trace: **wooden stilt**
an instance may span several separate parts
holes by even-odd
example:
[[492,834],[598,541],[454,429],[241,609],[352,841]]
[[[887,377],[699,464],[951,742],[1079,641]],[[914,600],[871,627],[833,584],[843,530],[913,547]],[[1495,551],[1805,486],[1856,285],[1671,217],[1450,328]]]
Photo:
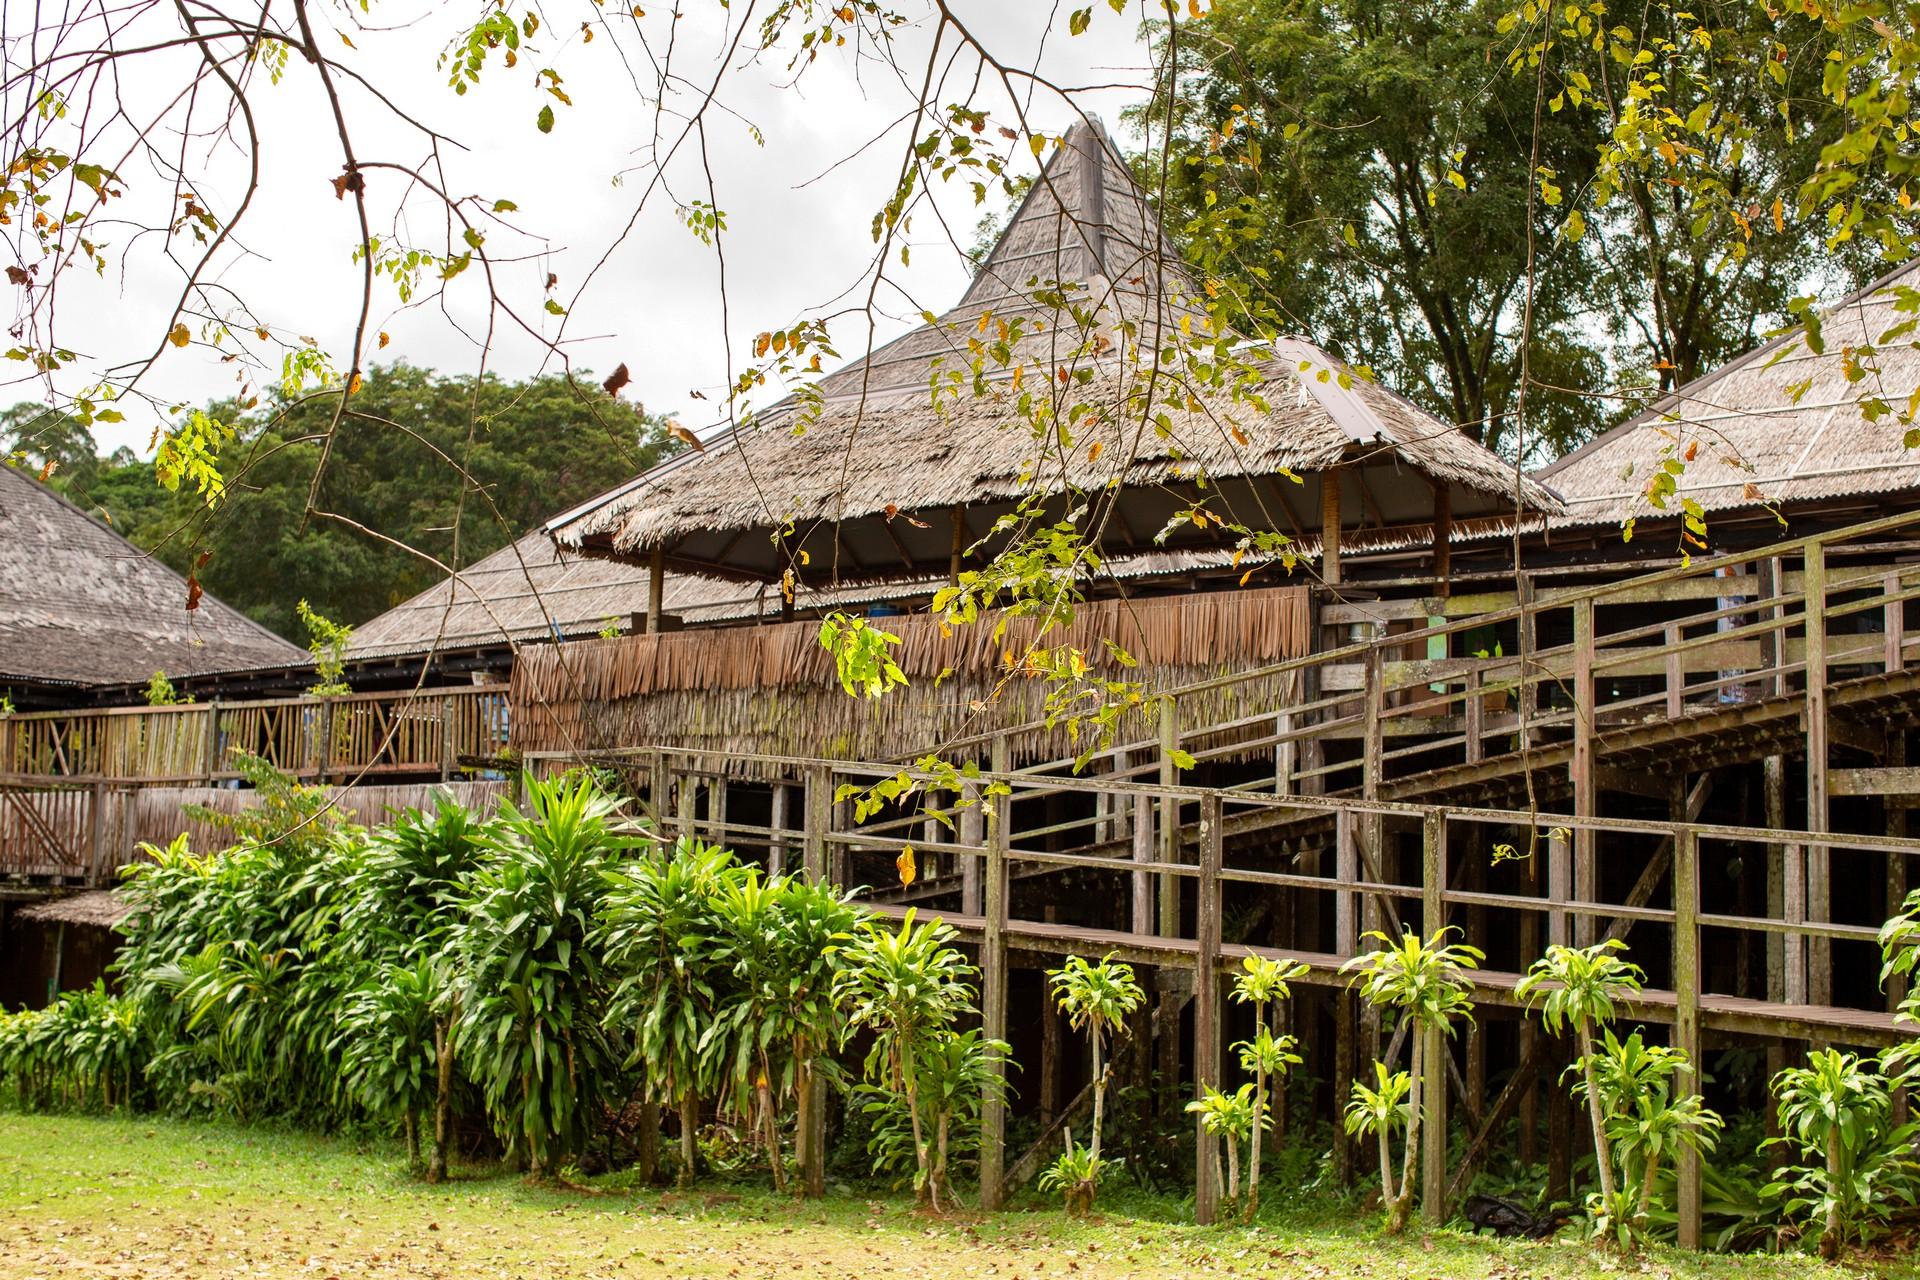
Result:
[[[769,825],[777,832],[784,832],[789,826],[790,787],[782,782],[775,782],[771,787]],[[777,833],[769,839],[769,873],[775,875],[784,874],[789,845],[786,836]]]
[[[805,772],[802,798],[804,833],[801,853],[805,875],[817,882],[824,879],[828,871],[828,834],[833,790],[831,773],[825,766],[811,766]],[[801,1180],[807,1196],[816,1197],[824,1194],[824,1181],[828,1087],[824,1075],[816,1072],[804,1107]]]
[[[1811,833],[1829,831],[1829,744],[1825,545],[1811,542],[1806,548],[1804,570],[1806,652],[1807,796],[1807,830]],[[1809,844],[1804,853],[1807,920],[1817,923],[1831,923],[1830,850]],[[1823,1005],[1831,1001],[1831,941],[1824,938],[1807,938],[1807,1000]]]
[[[1179,749],[1178,708],[1175,698],[1167,696],[1160,701],[1159,728],[1159,781],[1162,786],[1176,786],[1180,780],[1175,754]],[[1178,863],[1180,851],[1179,826],[1179,800],[1173,797],[1162,797],[1159,802],[1159,821],[1156,860],[1166,864]],[[1158,909],[1157,932],[1164,937],[1178,936],[1180,924],[1180,877],[1170,872],[1162,872],[1158,879]]]
[[[961,855],[962,914],[979,915],[983,910],[983,868],[981,858],[973,855]],[[977,787],[974,792],[976,802],[962,810],[959,819],[959,843],[970,848],[981,848],[985,839],[984,805],[989,802],[980,797]]]
[[[1421,1138],[1421,1209],[1424,1222],[1438,1227],[1447,1218],[1448,1091],[1447,1065],[1451,1052],[1449,1040],[1441,1028],[1434,1026],[1418,1033],[1427,1037],[1423,1052],[1425,1078],[1421,1085],[1426,1112]],[[1447,878],[1444,815],[1432,811],[1423,818],[1422,903],[1422,931],[1431,938],[1446,927],[1445,889]]]
[[[1008,956],[1006,938],[1008,882],[1005,856],[1010,834],[1010,800],[1006,795],[992,798],[993,811],[988,822],[984,878],[985,906],[981,955],[981,991],[983,1034],[987,1039],[1005,1041],[1007,1030]],[[1002,1092],[989,1089],[981,1105],[981,1142],[979,1154],[980,1201],[983,1211],[998,1211],[1004,1201],[1005,1137],[1006,1108]],[[1007,739],[1002,735],[992,739],[991,762],[994,773],[1005,773],[1011,765]],[[1004,1076],[1006,1062],[998,1055],[992,1056],[990,1070],[996,1076]]]
[[[1050,1125],[1057,1118],[1061,1099],[1061,1016],[1043,975],[1040,1017],[1039,1106],[1042,1125]],[[1058,908],[1050,904],[1044,908],[1044,918],[1050,922],[1057,921]]]
[[[1573,665],[1574,718],[1571,768],[1575,816],[1592,818],[1598,814],[1595,768],[1594,605],[1590,598],[1576,601],[1573,611],[1574,646]],[[1573,835],[1573,898],[1582,905],[1598,901],[1598,866],[1595,851],[1595,833],[1585,825],[1575,827]],[[1575,946],[1588,946],[1594,941],[1596,920],[1591,915],[1574,914],[1570,927]]]
[[[1219,1017],[1220,889],[1223,841],[1222,802],[1217,792],[1202,799],[1199,872],[1196,884],[1197,947],[1194,978],[1194,1097],[1199,1098],[1206,1088],[1221,1085]],[[1202,1225],[1212,1225],[1217,1217],[1222,1189],[1214,1182],[1218,1140],[1196,1119],[1196,1220]]]
[[[1698,914],[1699,893],[1698,834],[1688,827],[1676,832],[1673,857],[1674,911],[1672,968],[1676,1002],[1673,1045],[1688,1054],[1689,1067],[1680,1088],[1682,1093],[1698,1091],[1700,1081],[1699,966],[1699,937]],[[1682,1249],[1699,1249],[1701,1241],[1701,1166],[1698,1152],[1683,1145],[1677,1163],[1677,1193],[1678,1243]]]

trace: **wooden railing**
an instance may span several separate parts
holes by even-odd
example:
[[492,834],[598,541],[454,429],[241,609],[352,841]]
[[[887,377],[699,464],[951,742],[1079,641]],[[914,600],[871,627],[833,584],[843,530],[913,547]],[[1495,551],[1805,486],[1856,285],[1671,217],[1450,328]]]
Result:
[[313,782],[402,774],[452,776],[471,762],[498,760],[508,747],[510,704],[506,686],[467,686],[455,688],[252,701],[15,714],[0,719],[0,773],[50,778],[88,777],[150,785],[220,781],[237,777],[236,752],[248,752],[288,775]]
[[[1780,942],[1856,949],[1864,965],[1877,960],[1875,927],[1798,918],[1791,912],[1734,909],[1713,891],[1735,866],[1759,866],[1788,846],[1813,854],[1866,853],[1903,867],[1920,852],[1920,840],[1478,807],[1275,794],[1007,770],[1004,738],[989,749],[1001,765],[946,791],[940,775],[905,769],[913,788],[863,822],[854,820],[853,799],[903,772],[898,765],[651,749],[583,757],[624,773],[655,829],[725,845],[780,868],[858,886],[879,911],[896,912],[902,850],[912,847],[917,875],[949,886],[920,904],[981,943],[983,1019],[988,1036],[1005,1037],[1008,952],[1103,955],[1190,973],[1195,1002],[1192,1060],[1199,1083],[1221,1084],[1220,978],[1254,950],[1307,964],[1307,983],[1345,992],[1344,962],[1366,949],[1365,931],[1459,927],[1489,958],[1474,978],[1478,1003],[1514,1007],[1519,976],[1549,941],[1628,937],[1650,980],[1625,1011],[1631,1018],[1670,1025],[1672,1040],[1699,1061],[1702,1030],[1856,1044],[1885,1044],[1910,1034],[1885,1009],[1759,998],[1702,961]],[[1439,1216],[1471,1174],[1445,1165],[1447,1095],[1465,1096],[1450,1053],[1430,1052],[1428,1213]],[[1584,843],[1637,873],[1630,890],[1610,895],[1542,867],[1552,848]],[[1323,850],[1277,860],[1262,843],[1235,838],[1303,820],[1328,828]],[[1291,925],[1284,943],[1226,931],[1224,907],[1244,921],[1260,897]],[[988,1113],[982,1149],[983,1203],[995,1201],[1004,1160],[1003,1115]],[[1699,1167],[1683,1164],[1680,1200],[1683,1242],[1699,1240]],[[1489,1109],[1466,1097],[1480,1124],[1471,1148],[1478,1154],[1511,1117],[1512,1088]],[[1353,1078],[1361,1031],[1349,1007],[1334,1047],[1334,1077]],[[1077,876],[1072,893],[1015,896],[1020,881],[1068,871]],[[1200,1134],[1201,1214],[1217,1203],[1209,1138]],[[535,773],[583,762],[559,755],[528,760]],[[742,783],[741,765],[778,782]],[[766,794],[745,820],[745,791]]]

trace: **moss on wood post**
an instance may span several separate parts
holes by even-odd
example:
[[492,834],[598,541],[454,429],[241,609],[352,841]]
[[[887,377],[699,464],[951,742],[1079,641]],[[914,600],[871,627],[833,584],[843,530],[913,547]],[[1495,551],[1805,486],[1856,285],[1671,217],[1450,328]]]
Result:
[[[1673,1045],[1687,1054],[1688,1064],[1680,1091],[1698,1091],[1701,1044],[1699,1014],[1699,895],[1698,832],[1683,826],[1674,835],[1673,876],[1674,915],[1672,969],[1676,999]],[[1702,1189],[1700,1152],[1684,1142],[1677,1153],[1677,1241],[1682,1249],[1698,1249],[1701,1244]]]
[[[1006,862],[1011,811],[1010,796],[992,797],[992,810],[988,820],[985,874],[985,917],[981,950],[983,1035],[990,1040],[1005,1040],[1007,1031],[1007,948],[1005,934],[1008,911],[1008,880]],[[1002,1207],[1005,1188],[1005,1095],[997,1088],[986,1090],[980,1110],[981,1140],[979,1157],[980,1203],[984,1211],[996,1211]],[[990,759],[994,775],[1003,775],[1010,769],[1009,748],[1005,735],[994,736]],[[1003,1077],[1006,1065],[997,1053],[990,1058],[989,1072]]]
[[[1805,548],[1804,574],[1806,670],[1805,708],[1807,732],[1806,789],[1807,793],[1806,826],[1810,834],[1830,831],[1829,796],[1829,737],[1825,546],[1813,540]],[[1809,843],[1804,852],[1804,886],[1807,920],[1816,924],[1831,922],[1830,849]],[[1807,938],[1806,1000],[1817,1005],[1831,1001],[1831,941],[1825,937]]]
[[[1448,1084],[1449,1043],[1444,1028],[1438,1023],[1415,1031],[1427,1038],[1423,1056],[1424,1079],[1421,1088],[1426,1113],[1421,1134],[1422,1220],[1437,1227],[1447,1218]],[[1423,816],[1422,901],[1422,931],[1431,939],[1446,927],[1445,891],[1447,879],[1445,812],[1433,809]]]
[[[1220,874],[1223,855],[1223,806],[1219,793],[1211,791],[1201,799],[1200,849],[1196,887],[1196,927],[1197,949],[1194,974],[1194,1097],[1201,1100],[1209,1087],[1218,1088],[1223,1081],[1220,1068],[1219,969],[1221,942]],[[1218,1214],[1221,1189],[1215,1180],[1220,1138],[1206,1127],[1203,1117],[1196,1115],[1196,1221],[1202,1225],[1214,1224]]]

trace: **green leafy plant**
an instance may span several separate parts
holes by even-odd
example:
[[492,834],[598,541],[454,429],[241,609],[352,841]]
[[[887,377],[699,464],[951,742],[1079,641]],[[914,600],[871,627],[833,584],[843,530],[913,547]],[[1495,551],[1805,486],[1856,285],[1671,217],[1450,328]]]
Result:
[[636,844],[622,822],[620,801],[606,794],[589,774],[569,774],[550,780],[528,779],[526,810],[505,803],[486,840],[490,857],[473,878],[463,926],[453,948],[462,973],[456,1051],[482,1090],[497,1134],[514,1153],[523,1153],[534,1175],[549,1175],[582,1149],[591,1110],[605,1097],[621,1058],[601,1019],[606,984],[592,921],[610,873]]
[[1637,965],[1620,957],[1626,945],[1615,938],[1584,948],[1553,944],[1517,983],[1515,995],[1531,1009],[1537,1002],[1543,1025],[1555,1035],[1570,1027],[1575,1034],[1596,1153],[1596,1173],[1602,1200],[1611,1203],[1615,1190],[1612,1157],[1603,1095],[1595,1081],[1594,1033],[1612,1023],[1618,1003],[1640,992],[1645,974]]
[[833,657],[837,679],[848,696],[879,697],[893,688],[906,685],[908,680],[890,651],[901,643],[900,637],[872,626],[864,619],[836,611],[827,615],[821,622],[820,643]]
[[1101,1139],[1111,1064],[1104,1059],[1106,1040],[1126,1034],[1128,1017],[1143,1004],[1145,997],[1131,966],[1108,956],[1093,964],[1078,956],[1069,957],[1061,967],[1047,972],[1051,996],[1074,1030],[1087,1034],[1091,1055],[1093,1110],[1089,1154],[1097,1166],[1101,1159]]
[[143,692],[147,706],[160,707],[175,705],[183,701],[176,691],[175,687],[162,671],[155,670]]
[[[1631,1248],[1644,1238],[1662,1174],[1682,1151],[1711,1152],[1723,1123],[1698,1093],[1676,1088],[1678,1075],[1693,1071],[1686,1053],[1671,1047],[1646,1044],[1638,1029],[1622,1041],[1607,1029],[1596,1052],[1590,1079],[1601,1095],[1611,1154],[1618,1163],[1615,1190],[1593,1216],[1597,1232],[1609,1235],[1623,1248]],[[1578,1093],[1588,1088],[1584,1080],[1575,1087]]]
[[1833,1048],[1811,1051],[1806,1066],[1783,1069],[1772,1082],[1782,1134],[1770,1142],[1786,1146],[1798,1159],[1770,1189],[1785,1196],[1788,1212],[1806,1214],[1820,1225],[1819,1250],[1830,1261],[1848,1245],[1863,1242],[1884,1224],[1897,1207],[1914,1202],[1916,1172],[1920,1172],[1911,1150],[1920,1124],[1891,1124],[1892,1102],[1887,1079],[1872,1061]]
[[1038,1175],[1037,1186],[1042,1192],[1058,1192],[1063,1198],[1066,1211],[1070,1216],[1084,1216],[1092,1211],[1098,1185],[1106,1171],[1107,1163],[1092,1153],[1088,1147],[1076,1145],[1069,1130],[1065,1135],[1065,1151]]
[[1284,1080],[1291,1068],[1300,1065],[1303,1059],[1293,1051],[1296,1043],[1292,1035],[1275,1037],[1267,1021],[1268,1005],[1291,997],[1290,983],[1308,973],[1307,965],[1252,954],[1243,960],[1240,973],[1235,976],[1233,1000],[1254,1006],[1255,1034],[1250,1040],[1234,1044],[1242,1069],[1254,1074],[1253,1121],[1251,1128],[1246,1200],[1243,1214],[1249,1222],[1257,1212],[1262,1160],[1262,1132],[1269,1127],[1270,1085]]
[[968,981],[975,971],[951,944],[956,934],[944,921],[917,922],[911,909],[895,931],[868,922],[845,952],[847,964],[836,977],[835,994],[845,1014],[848,1029],[866,1029],[873,1037],[864,1064],[866,1078],[897,1096],[908,1113],[914,1156],[914,1187],[919,1198],[937,1211],[941,1206],[940,1190],[922,1097],[922,1075],[930,1048],[950,1033],[954,1020],[973,1011],[973,990]]
[[346,660],[354,628],[333,621],[311,608],[303,597],[296,605],[297,617],[308,633],[308,649],[314,661],[316,682],[306,690],[311,697],[327,697],[347,694],[352,691],[344,677]]
[[1452,929],[1441,929],[1428,939],[1408,929],[1396,940],[1376,931],[1365,935],[1385,945],[1349,960],[1341,968],[1353,974],[1363,1000],[1380,1009],[1397,1011],[1399,1021],[1411,1034],[1410,1090],[1407,1096],[1408,1117],[1401,1170],[1397,1184],[1390,1169],[1386,1126],[1376,1127],[1381,1140],[1382,1175],[1389,1235],[1405,1230],[1416,1184],[1416,1158],[1423,1115],[1428,1030],[1451,1035],[1456,1021],[1472,1019],[1471,981],[1466,972],[1476,968],[1485,955],[1470,945],[1445,941]]
[[[1216,1168],[1214,1172],[1216,1184],[1223,1187],[1227,1202],[1230,1206],[1239,1204],[1240,1144],[1248,1139],[1259,1119],[1255,1103],[1254,1086],[1248,1082],[1229,1094],[1209,1086],[1203,1087],[1202,1096],[1187,1103],[1186,1111],[1197,1115],[1203,1128],[1218,1139],[1218,1148],[1215,1153]],[[1219,1165],[1222,1150],[1225,1155],[1224,1180]]]

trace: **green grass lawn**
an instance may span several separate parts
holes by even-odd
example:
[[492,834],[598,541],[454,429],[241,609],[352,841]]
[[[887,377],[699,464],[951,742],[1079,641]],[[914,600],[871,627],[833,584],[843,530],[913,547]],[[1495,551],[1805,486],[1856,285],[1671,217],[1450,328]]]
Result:
[[1094,1280],[1109,1277],[1266,1276],[1416,1280],[1696,1276],[1748,1280],[1865,1274],[1864,1268],[1825,1268],[1809,1257],[1695,1258],[1669,1252],[1625,1259],[1576,1241],[1542,1245],[1418,1231],[1393,1242],[1375,1237],[1366,1224],[1284,1219],[1258,1228],[1193,1228],[1150,1204],[1076,1223],[1051,1210],[925,1218],[904,1199],[843,1192],[809,1205],[747,1188],[692,1193],[540,1187],[492,1170],[464,1170],[446,1187],[429,1188],[406,1177],[393,1150],[303,1134],[161,1120],[0,1115],[0,1277],[518,1277],[547,1278],[706,1277],[962,1277],[966,1280]]

